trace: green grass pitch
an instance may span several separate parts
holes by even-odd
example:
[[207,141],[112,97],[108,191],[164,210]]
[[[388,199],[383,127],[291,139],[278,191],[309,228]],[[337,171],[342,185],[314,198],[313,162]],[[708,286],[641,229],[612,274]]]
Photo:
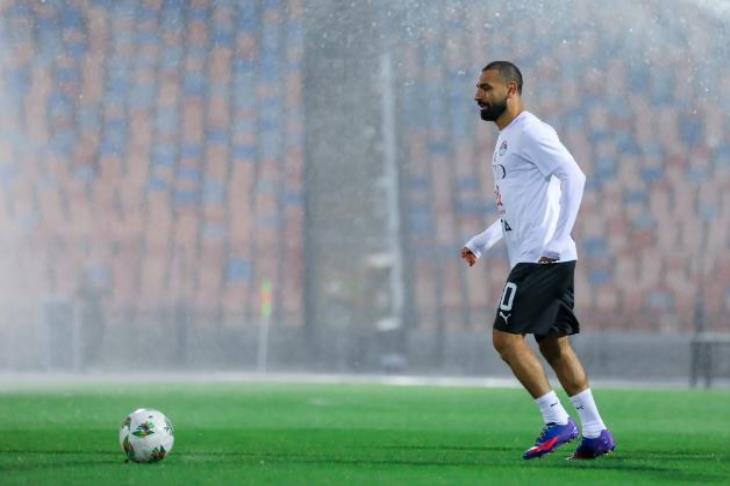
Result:
[[[231,383],[206,385],[82,385],[42,390],[0,391],[0,484],[362,484],[573,484],[730,483],[730,391],[619,390],[595,388],[594,394],[618,442],[616,453],[589,463],[565,460],[577,443],[568,444],[549,457],[527,462],[520,455],[532,443],[542,424],[537,409],[525,391],[517,389],[406,387],[378,385],[305,385]],[[171,418],[177,434],[173,453],[161,463],[145,465],[126,463],[117,441],[118,427],[126,414],[139,407],[159,408]],[[563,394],[566,409],[573,411]]]

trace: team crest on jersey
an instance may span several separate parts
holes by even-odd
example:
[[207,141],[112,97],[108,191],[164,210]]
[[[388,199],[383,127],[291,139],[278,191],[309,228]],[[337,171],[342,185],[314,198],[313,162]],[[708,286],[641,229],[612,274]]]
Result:
[[507,141],[503,141],[502,144],[501,144],[498,152],[500,156],[504,155],[506,152],[508,148]]

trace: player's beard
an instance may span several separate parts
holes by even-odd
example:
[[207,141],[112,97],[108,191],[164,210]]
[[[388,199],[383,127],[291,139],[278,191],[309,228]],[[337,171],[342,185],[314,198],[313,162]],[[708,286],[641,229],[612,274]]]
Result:
[[496,102],[491,104],[486,108],[481,109],[480,112],[481,119],[485,121],[495,121],[503,114],[507,107],[506,98],[500,102]]

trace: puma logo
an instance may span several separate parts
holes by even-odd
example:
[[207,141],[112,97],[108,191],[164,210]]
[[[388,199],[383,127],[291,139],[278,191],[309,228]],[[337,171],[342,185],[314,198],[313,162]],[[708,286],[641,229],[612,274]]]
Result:
[[508,319],[510,318],[511,314],[511,313],[505,315],[502,311],[499,311],[499,315],[504,319],[506,325],[508,325]]

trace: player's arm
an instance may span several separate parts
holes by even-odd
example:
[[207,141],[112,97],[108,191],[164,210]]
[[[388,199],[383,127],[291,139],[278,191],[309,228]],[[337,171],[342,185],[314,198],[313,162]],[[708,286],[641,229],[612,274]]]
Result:
[[525,145],[531,151],[528,155],[538,168],[546,177],[555,176],[560,180],[561,189],[560,208],[556,229],[552,238],[545,246],[540,263],[550,263],[561,259],[560,249],[565,247],[570,237],[580,206],[583,194],[586,178],[572,156],[560,141],[553,129],[545,129],[532,135],[531,143]]
[[499,218],[485,230],[481,233],[474,236],[469,240],[461,250],[460,255],[470,266],[474,265],[483,252],[485,252],[500,240],[503,235],[501,221]]
[[565,161],[559,165],[553,174],[560,180],[561,184],[560,210],[555,233],[552,238],[547,244],[543,252],[543,256],[550,258],[560,259],[559,249],[564,248],[566,243],[571,237],[571,232],[577,217],[584,190],[586,178],[572,157]]

